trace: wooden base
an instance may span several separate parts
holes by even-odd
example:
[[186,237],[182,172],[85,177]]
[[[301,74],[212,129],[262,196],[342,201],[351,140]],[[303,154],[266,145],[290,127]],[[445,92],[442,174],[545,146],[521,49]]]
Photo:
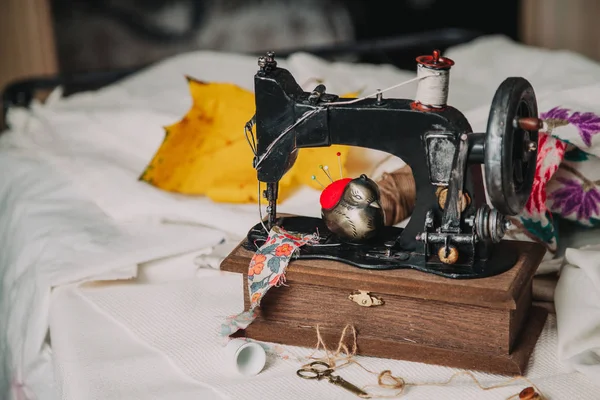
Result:
[[[528,322],[512,353],[507,355],[501,352],[495,354],[464,351],[426,346],[404,341],[392,340],[379,337],[366,337],[357,332],[357,353],[361,355],[425,363],[512,376],[524,375],[533,349],[546,321],[547,311],[538,307],[533,307]],[[289,324],[259,320],[248,327],[242,335],[260,341],[314,348],[317,342],[316,328],[307,326],[293,326]],[[321,329],[318,329],[328,349],[336,349],[340,338],[341,330]]]
[[[262,300],[260,316],[245,330],[245,336],[261,341],[314,348],[316,344],[316,325],[329,348],[336,347],[343,329],[348,324],[354,326],[357,332],[358,354],[426,363],[506,375],[523,375],[547,316],[546,310],[531,307],[531,285],[533,276],[545,251],[541,245],[525,242],[507,242],[508,250],[518,253],[518,261],[512,269],[500,275],[482,279],[456,280],[410,270],[375,271],[361,269],[332,261],[316,260],[295,260],[287,267],[287,286],[272,288]],[[238,246],[221,264],[222,270],[245,274],[243,287],[246,311],[250,305],[246,281],[248,266],[252,253]],[[348,296],[362,290],[382,301],[381,305],[369,307],[360,306]]]

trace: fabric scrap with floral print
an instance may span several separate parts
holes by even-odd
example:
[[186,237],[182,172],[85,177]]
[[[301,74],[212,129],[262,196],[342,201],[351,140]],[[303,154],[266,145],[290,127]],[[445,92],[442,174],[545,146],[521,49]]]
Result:
[[555,226],[556,219],[569,220],[587,227],[600,225],[600,145],[595,138],[600,132],[600,115],[590,111],[576,111],[560,105],[540,114],[548,128],[545,132],[540,132],[538,140],[538,153],[535,176],[531,195],[522,213],[511,221],[517,227],[507,234],[514,239],[536,241],[545,245],[547,250],[546,258],[552,258],[557,252],[558,232]]
[[541,131],[538,138],[538,151],[534,181],[531,194],[521,214],[516,218],[510,220],[516,228],[508,232],[507,236],[517,240],[530,240],[542,243],[547,249],[547,257],[551,257],[556,253],[558,245],[558,236],[551,211],[547,208],[547,185],[552,180],[565,156],[566,143],[559,140]]
[[221,336],[228,336],[239,330],[244,329],[252,323],[258,315],[261,300],[270,288],[285,284],[285,271],[290,261],[301,246],[314,244],[318,242],[318,235],[295,234],[275,225],[271,230],[266,241],[256,252],[249,263],[248,278],[248,290],[250,298],[250,309],[229,318],[221,325]]

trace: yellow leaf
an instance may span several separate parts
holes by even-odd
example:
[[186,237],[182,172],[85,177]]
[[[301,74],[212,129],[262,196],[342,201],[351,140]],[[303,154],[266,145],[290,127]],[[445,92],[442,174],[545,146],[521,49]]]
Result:
[[[244,134],[244,125],[254,114],[255,105],[253,93],[230,83],[207,83],[188,78],[189,88],[193,103],[187,114],[178,122],[165,127],[165,139],[139,179],[163,190],[191,195],[204,195],[218,202],[241,203],[258,203],[259,196],[256,172],[252,166],[253,154]],[[332,146],[324,148],[312,148],[300,149],[297,161],[280,182],[279,196],[282,201],[301,185],[308,185],[316,189],[321,189],[320,185],[310,177],[314,174],[325,186],[330,182],[318,165],[327,165],[333,180],[339,179],[340,161],[342,166],[342,174],[346,173],[345,165],[349,148],[342,146]],[[343,97],[356,97],[359,93],[350,93]],[[337,151],[342,154],[338,161]]]
[[339,96],[342,98],[350,99],[353,98],[357,98],[362,92],[362,90],[354,92],[352,92]]

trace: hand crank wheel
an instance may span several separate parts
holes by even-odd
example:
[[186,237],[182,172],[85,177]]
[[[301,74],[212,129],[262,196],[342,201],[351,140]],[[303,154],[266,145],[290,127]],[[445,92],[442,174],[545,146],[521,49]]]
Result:
[[518,77],[512,77],[506,79],[498,88],[492,101],[487,127],[484,150],[484,160],[487,191],[492,204],[499,212],[507,216],[517,215],[523,209],[531,193],[536,167],[538,130],[530,131],[518,127],[519,118],[538,117],[537,103],[534,91],[530,83],[526,79]]

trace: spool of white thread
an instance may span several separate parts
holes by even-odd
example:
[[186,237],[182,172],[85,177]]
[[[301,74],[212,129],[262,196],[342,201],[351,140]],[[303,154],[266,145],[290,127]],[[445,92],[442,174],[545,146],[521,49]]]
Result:
[[415,102],[426,107],[438,108],[443,107],[447,104],[449,89],[449,76],[450,68],[455,62],[450,59],[441,57],[438,50],[434,50],[433,55],[422,56],[417,58],[418,67],[417,68],[417,77],[419,78]]
[[420,79],[417,87],[417,91],[415,100],[424,105],[432,107],[442,107],[446,105],[448,97],[449,87],[449,70],[440,70],[432,69],[418,64],[417,75]]

